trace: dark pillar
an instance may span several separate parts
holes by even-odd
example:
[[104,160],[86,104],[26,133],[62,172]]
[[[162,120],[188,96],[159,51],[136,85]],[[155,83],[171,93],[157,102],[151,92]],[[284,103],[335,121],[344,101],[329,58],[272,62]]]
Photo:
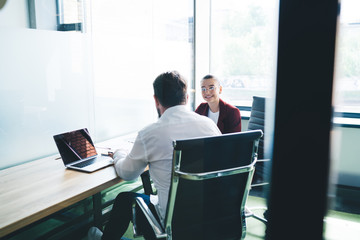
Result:
[[271,188],[269,198],[269,219],[267,233],[267,238],[276,240],[283,239],[322,239],[323,227],[323,218],[326,213],[327,194],[329,170],[329,142],[332,114],[332,91],[333,84],[336,28],[338,11],[338,2],[334,0],[280,0],[279,19],[278,58],[275,115]]

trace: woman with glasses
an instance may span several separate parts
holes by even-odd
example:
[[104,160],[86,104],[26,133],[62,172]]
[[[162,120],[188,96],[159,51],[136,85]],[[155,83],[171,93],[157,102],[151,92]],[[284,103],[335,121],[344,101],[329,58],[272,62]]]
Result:
[[239,132],[241,131],[241,117],[239,109],[232,105],[227,103],[220,99],[220,95],[222,91],[222,87],[220,83],[216,77],[212,75],[206,75],[201,82],[201,90],[203,98],[206,102],[200,104],[195,111],[197,113],[208,117],[214,121],[217,125],[220,131],[224,134],[226,133]]

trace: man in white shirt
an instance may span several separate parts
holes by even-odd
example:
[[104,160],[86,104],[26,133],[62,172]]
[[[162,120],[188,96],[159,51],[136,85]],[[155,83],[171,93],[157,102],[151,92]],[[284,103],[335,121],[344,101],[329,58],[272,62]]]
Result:
[[[91,228],[88,235],[90,239],[119,239],[126,232],[132,216],[131,208],[133,200],[136,196],[141,196],[157,216],[163,224],[168,198],[168,194],[170,185],[173,148],[172,144],[173,140],[196,137],[220,135],[221,133],[215,123],[210,119],[191,111],[185,106],[188,99],[186,81],[177,71],[163,73],[158,76],[153,83],[155,104],[159,117],[158,121],[146,127],[139,132],[130,153],[122,150],[115,151],[114,156],[114,165],[117,173],[123,180],[133,180],[140,176],[148,165],[150,174],[158,193],[158,200],[155,196],[150,197],[146,195],[129,192],[120,193],[115,200],[109,222],[105,227],[104,234],[97,228]],[[149,227],[144,219],[143,229],[146,239],[152,238]]]

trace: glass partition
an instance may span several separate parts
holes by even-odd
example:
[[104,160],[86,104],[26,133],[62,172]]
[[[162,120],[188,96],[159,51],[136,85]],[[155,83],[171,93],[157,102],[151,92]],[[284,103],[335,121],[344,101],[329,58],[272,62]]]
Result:
[[138,130],[157,119],[157,115],[154,105],[152,83],[157,75],[165,71],[177,70],[186,77],[191,85],[193,73],[193,1],[176,0],[172,1],[134,1],[66,0],[49,1],[45,0],[24,0],[20,1],[0,1],[0,68],[1,74],[0,83],[0,148],[1,154],[0,169],[58,153],[52,135],[87,127],[95,143],[110,138]]
[[92,88],[88,80],[92,78],[90,63],[91,55],[89,51],[91,46],[89,36],[82,34],[58,32],[59,31],[36,30],[24,28],[14,28],[0,27],[0,69],[1,73],[0,96],[0,144],[1,154],[0,169],[51,154],[57,152],[52,136],[61,132],[84,127],[91,127],[92,117]]
[[176,70],[186,77],[190,85],[192,78],[193,58],[192,54],[193,48],[191,31],[192,27],[193,9],[192,1],[184,1],[180,0],[172,1],[154,1],[142,0],[137,2],[112,0],[105,3],[101,1],[92,1],[92,29],[94,56],[95,115],[96,133],[99,140],[105,139],[138,130],[157,119],[157,113],[154,104],[152,83],[159,74],[166,71]]

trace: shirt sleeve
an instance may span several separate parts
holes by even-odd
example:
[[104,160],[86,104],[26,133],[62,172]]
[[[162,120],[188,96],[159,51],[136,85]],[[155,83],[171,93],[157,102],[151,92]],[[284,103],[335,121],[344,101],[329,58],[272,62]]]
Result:
[[136,179],[138,177],[143,173],[148,163],[147,162],[146,150],[140,135],[139,133],[129,154],[123,149],[116,150],[114,154],[114,166],[117,173],[119,177],[127,181]]

